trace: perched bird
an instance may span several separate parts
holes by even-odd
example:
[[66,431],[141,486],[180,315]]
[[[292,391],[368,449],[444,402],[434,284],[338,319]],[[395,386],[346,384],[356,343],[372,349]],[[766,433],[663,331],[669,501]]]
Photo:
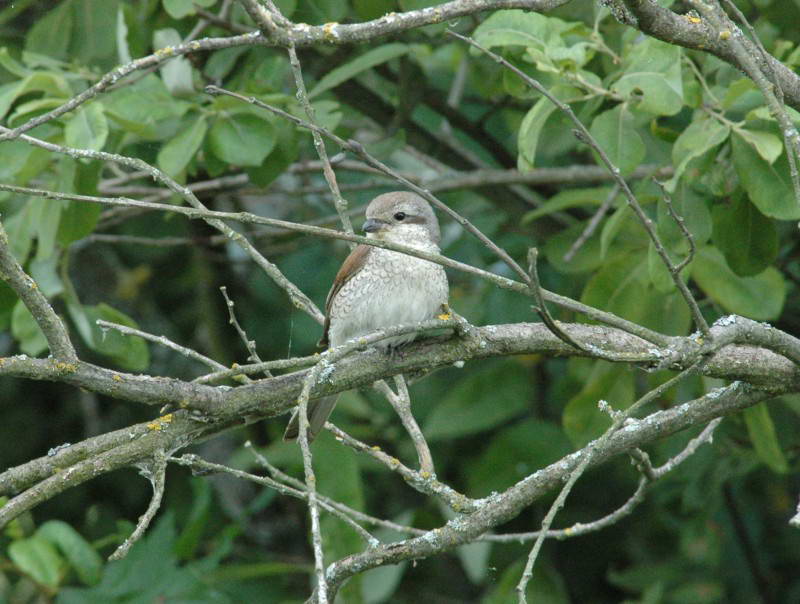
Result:
[[[359,245],[347,257],[337,274],[326,300],[326,316],[320,346],[335,347],[349,340],[386,327],[420,322],[433,318],[448,301],[448,282],[443,266],[402,253],[367,245]],[[428,202],[416,194],[408,192],[390,192],[378,196],[368,205],[363,229],[368,237],[397,243],[434,253],[439,253],[440,230],[436,217]],[[309,442],[317,435],[335,406],[338,395],[310,401],[308,405]],[[385,339],[378,344],[385,349],[398,346],[414,339],[415,333]],[[296,411],[283,435],[285,440],[296,439],[299,433],[299,419]]]

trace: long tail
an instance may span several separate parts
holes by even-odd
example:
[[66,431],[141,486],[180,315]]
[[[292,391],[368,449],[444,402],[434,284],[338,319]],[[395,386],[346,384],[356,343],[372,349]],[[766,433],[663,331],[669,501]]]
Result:
[[[309,423],[308,440],[311,443],[319,433],[330,415],[338,399],[338,395],[337,395],[309,401],[307,410]],[[283,438],[287,441],[296,440],[299,435],[299,414],[296,410],[286,428]]]

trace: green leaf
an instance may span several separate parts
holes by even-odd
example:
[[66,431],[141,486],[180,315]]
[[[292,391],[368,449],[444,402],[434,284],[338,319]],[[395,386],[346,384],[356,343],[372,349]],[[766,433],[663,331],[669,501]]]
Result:
[[[71,243],[85,237],[93,231],[102,210],[102,205],[77,201],[62,202],[61,217],[57,236],[59,244],[65,247]],[[80,192],[84,194],[96,194],[102,164],[95,162],[86,164],[64,157],[59,163],[58,189],[65,192]]]
[[673,115],[683,108],[683,88],[681,70],[681,61],[682,51],[680,47],[662,42],[653,38],[646,37],[634,44],[630,53],[625,59],[623,75],[612,85],[612,91],[631,99],[638,99],[637,110],[657,115]]
[[545,216],[574,207],[591,206],[586,210],[594,212],[594,206],[599,206],[604,202],[610,193],[612,187],[594,187],[592,188],[586,188],[566,189],[561,191],[546,201],[537,208],[525,214],[522,219],[522,224],[526,225],[539,218]]
[[488,366],[460,381],[437,405],[425,423],[424,432],[429,441],[458,437],[490,429],[518,415],[528,406],[532,393],[528,372],[520,364],[498,364]]
[[134,328],[139,327],[130,317],[104,303],[94,306],[82,305],[75,294],[73,286],[67,282],[65,292],[65,298],[69,315],[86,345],[94,351],[108,358],[122,368],[132,371],[143,371],[149,364],[149,350],[145,341],[137,336],[128,336],[111,329],[101,329],[95,322],[100,319]]
[[367,21],[378,18],[391,12],[396,7],[394,0],[353,0],[352,4],[360,21]]
[[205,114],[200,114],[189,126],[184,128],[180,133],[164,145],[160,151],[157,158],[158,166],[170,176],[175,177],[181,173],[193,158],[202,144],[207,131],[207,122]]
[[35,357],[47,350],[48,348],[47,340],[30,312],[20,299],[15,304],[11,317],[11,329],[13,337],[20,343],[20,348],[24,354]]
[[102,103],[94,101],[79,108],[65,125],[65,141],[68,146],[81,149],[100,150],[105,144],[109,131],[107,120]]
[[633,218],[633,212],[626,202],[621,202],[622,204],[604,224],[601,232],[600,243],[600,252],[601,258],[605,258],[611,245],[627,222]]
[[38,287],[46,297],[51,298],[60,295],[64,290],[64,286],[58,273],[59,256],[54,254],[47,258],[42,260],[34,260],[29,263],[28,267],[28,271],[30,275],[35,281]]
[[94,0],[72,0],[72,17],[74,21],[74,32],[79,35],[73,35],[71,41],[67,58],[84,65],[95,64],[102,70],[110,70],[117,63],[116,40],[117,10],[120,4],[120,0],[105,0],[101,3]]
[[64,78],[59,74],[47,72],[35,72],[18,81],[0,86],[0,117],[4,117],[16,99],[32,92],[43,92],[45,95],[61,99],[72,97],[72,91]]
[[488,573],[488,562],[491,551],[492,542],[480,541],[476,541],[457,547],[456,553],[467,576],[473,584],[480,585],[484,580]]
[[89,323],[93,326],[90,346],[97,352],[108,357],[119,366],[130,371],[142,371],[148,367],[150,362],[148,344],[141,338],[137,336],[127,336],[113,330],[102,330],[95,324],[98,319],[121,324],[129,327],[138,328],[137,323],[125,314],[104,303],[93,306],[85,306],[84,310]]
[[[179,97],[190,95],[194,93],[194,88],[191,64],[185,56],[177,56],[161,64],[160,70],[164,83],[171,95]],[[158,49],[176,46],[182,42],[181,35],[174,29],[168,28],[155,31],[153,37],[153,46]]]
[[55,250],[56,238],[59,226],[62,207],[61,202],[38,199],[30,203],[41,203],[43,206],[37,226],[37,247],[35,256],[37,260],[44,260],[52,256]]
[[186,16],[195,14],[197,6],[208,8],[214,5],[217,0],[163,0],[163,5],[166,12],[174,19],[180,19]]
[[[408,565],[408,561],[404,561],[398,564],[380,566],[362,573],[362,590],[365,604],[382,604],[390,601],[398,586]],[[400,541],[406,538],[406,534],[387,528],[380,528],[372,533],[383,543]],[[402,525],[413,525],[413,512],[405,511],[390,520]]]
[[[518,10],[496,11],[477,27],[473,35],[476,41],[483,46],[490,49],[496,46],[520,46],[542,50],[549,47],[564,46],[564,42],[560,37],[560,33],[571,25],[559,19],[549,18],[537,13]],[[478,50],[471,51],[477,55]]]
[[706,246],[698,250],[693,264],[692,277],[705,294],[727,311],[758,320],[772,320],[780,316],[786,296],[786,284],[782,275],[771,266],[757,275],[748,277],[740,277],[729,268],[721,252],[716,247]]
[[275,144],[275,132],[271,123],[250,113],[221,114],[214,123],[209,134],[209,142],[214,153],[218,158],[231,164],[243,166],[258,166],[272,150]]
[[308,93],[310,99],[338,85],[375,66],[409,53],[409,46],[402,43],[389,43],[372,49],[327,73]]
[[[670,274],[661,257],[656,250],[655,245],[651,242],[648,247],[647,262],[649,278],[654,287],[661,293],[669,293],[675,286],[674,282]],[[669,254],[674,265],[681,261],[675,258],[673,254]],[[685,268],[681,277],[685,277],[687,271]]]
[[770,164],[774,163],[783,151],[784,147],[783,141],[777,136],[769,132],[750,130],[743,128],[739,128],[735,132],[752,146],[764,160]]
[[[523,119],[518,131],[518,151],[521,157],[525,159],[530,171],[536,164],[536,155],[539,139],[543,128],[548,119],[556,109],[555,105],[543,96],[530,109]],[[572,87],[559,85],[552,88],[551,93],[557,98],[564,100],[575,95],[578,91]]]
[[777,230],[773,221],[767,218],[743,195],[732,206],[720,205],[715,206],[713,212],[713,241],[717,248],[722,251],[729,266],[738,276],[751,276],[760,273],[774,262],[778,255],[779,243]]
[[787,159],[785,154],[772,164],[764,160],[754,147],[736,132],[732,139],[733,162],[738,175],[751,200],[764,215],[784,220],[792,220],[800,218],[800,202],[794,198],[794,193],[791,183]]
[[163,138],[164,134],[158,126],[162,121],[183,116],[191,106],[189,103],[173,98],[160,78],[153,74],[150,74],[132,84],[113,91],[104,97],[104,102],[108,116],[126,130],[150,140],[159,140]]
[[789,469],[787,461],[780,446],[775,430],[774,424],[770,415],[767,403],[761,403],[743,410],[743,414],[750,438],[759,459],[775,472],[780,473],[787,473]]
[[[703,245],[712,235],[712,217],[708,206],[707,195],[699,193],[687,183],[687,179],[682,179],[678,184],[671,197],[673,211],[682,218],[686,227],[692,235],[697,245]],[[681,253],[688,253],[689,246],[684,234],[669,211],[663,198],[659,197],[657,204],[657,233],[670,248]]]
[[37,582],[55,589],[59,584],[64,565],[64,561],[50,542],[40,537],[35,536],[25,539],[16,540],[8,546],[8,556],[18,568]]
[[[622,176],[626,176],[642,163],[646,155],[646,148],[640,136],[636,130],[633,117],[627,109],[626,104],[620,104],[614,108],[598,115],[594,120],[591,126],[590,132],[615,166],[620,170]],[[600,163],[599,156],[596,156],[596,162]]]
[[51,10],[34,21],[25,38],[25,50],[58,59],[68,59],[68,49],[74,24],[72,6],[72,0],[66,0],[59,3]]
[[672,152],[672,158],[675,169],[673,177],[665,183],[667,190],[674,192],[678,181],[683,174],[690,161],[702,155],[727,140],[730,133],[730,127],[710,118],[701,118],[691,123],[676,140]]
[[191,560],[194,556],[203,534],[208,527],[212,504],[212,488],[209,482],[201,478],[193,478],[190,483],[192,490],[191,509],[185,521],[185,525],[175,544],[174,550],[178,559]]
[[314,24],[320,24],[334,22],[339,22],[346,17],[349,7],[347,0],[327,0],[324,2],[314,1],[301,3],[295,16],[296,21]]
[[63,521],[51,520],[42,525],[36,532],[36,536],[40,537],[56,545],[66,558],[69,563],[75,570],[81,582],[87,585],[97,584],[100,580],[103,564],[102,559],[92,546],[71,526]]
[[[11,320],[11,314],[18,299],[15,292],[4,282],[0,281],[0,330],[6,331],[10,328]],[[0,506],[2,506],[2,500],[0,497]]]

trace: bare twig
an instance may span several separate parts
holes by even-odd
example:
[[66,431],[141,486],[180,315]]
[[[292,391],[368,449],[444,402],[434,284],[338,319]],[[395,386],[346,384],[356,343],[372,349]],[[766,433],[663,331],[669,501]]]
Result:
[[410,395],[403,375],[396,375],[395,382],[397,393],[394,392],[384,380],[375,383],[375,388],[384,394],[400,418],[403,425],[411,438],[417,452],[420,466],[420,476],[424,478],[430,477],[435,478],[434,466],[429,447],[412,413]]
[[133,532],[109,557],[109,561],[121,560],[126,556],[131,548],[144,534],[151,522],[160,507],[165,488],[166,456],[163,450],[155,452],[152,463],[142,465],[140,473],[150,481],[153,489],[153,495],[145,513],[140,517]]
[[[249,339],[246,333],[237,320],[234,310],[234,303],[228,296],[226,286],[221,286],[220,290],[225,300],[229,315],[229,324],[233,325],[249,353],[248,361],[258,364],[263,364],[257,352],[255,341]],[[269,370],[265,370],[266,376],[271,377]]]
[[579,350],[585,350],[583,346],[578,343],[558,326],[550,314],[546,306],[542,293],[542,289],[539,280],[537,266],[538,249],[534,248],[530,248],[528,254],[530,281],[530,292],[536,302],[535,309],[544,323],[553,333],[557,337],[563,341]]
[[246,365],[237,365],[234,367],[195,378],[193,382],[202,384],[214,382],[242,375],[252,375],[258,373],[269,373],[273,370],[290,369],[295,369],[314,365],[318,360],[318,354],[309,356],[275,360]]
[[339,441],[358,452],[365,453],[392,471],[397,472],[408,485],[421,493],[439,498],[455,512],[469,514],[477,509],[476,502],[429,475],[424,477],[421,472],[414,471],[406,466],[398,459],[383,452],[380,447],[368,445],[351,436],[329,422],[324,425]]
[[655,180],[656,184],[661,188],[663,200],[671,217],[676,223],[689,246],[689,251],[686,257],[679,263],[675,267],[675,272],[679,274],[693,259],[696,252],[696,244],[693,236],[686,226],[684,218],[675,211],[671,197],[661,182]]
[[[323,174],[333,196],[335,209],[339,215],[344,230],[349,233],[353,233],[353,227],[347,212],[348,204],[341,194],[335,173],[328,156],[322,136],[316,131],[312,131],[315,149],[322,163]],[[294,44],[290,42],[288,49],[290,64],[297,90],[297,97],[310,123],[315,124],[316,120],[315,111],[309,99],[304,81],[301,67]],[[355,247],[351,242],[351,249]]]
[[[376,526],[387,528],[402,533],[421,535],[427,531],[368,515],[327,497],[320,495],[320,501],[359,521]],[[247,441],[244,446],[251,450],[256,459],[270,474],[274,480],[293,487],[301,491],[305,492],[305,483],[283,472],[271,463],[253,447],[251,442]]]
[[615,183],[605,200],[601,204],[577,239],[573,243],[563,257],[563,262],[570,262],[574,256],[594,233],[604,217],[613,204],[614,200],[619,192],[619,184]]
[[[223,465],[209,462],[193,454],[185,454],[180,457],[170,457],[168,461],[204,472],[217,472],[226,473],[245,480],[271,488],[280,493],[306,501],[308,500],[308,494],[301,482],[299,486],[289,486],[272,478],[259,476]],[[338,508],[343,507],[349,512],[356,512],[324,496],[318,495],[320,507],[324,509],[344,522],[349,526],[371,547],[378,545],[379,541],[351,518],[349,513],[344,512]]]
[[154,53],[118,67],[107,73],[93,85],[53,110],[37,116],[15,128],[11,129],[3,128],[0,132],[0,141],[6,140],[17,139],[23,134],[42,124],[53,120],[73,110],[102,93],[128,75],[139,70],[145,70],[159,65],[175,57],[194,52],[215,50],[259,43],[259,32],[252,32],[243,35],[224,38],[206,38],[171,47],[158,50]]
[[190,358],[207,366],[216,371],[226,371],[227,367],[196,351],[173,342],[164,336],[157,336],[135,328],[103,320],[97,320],[96,323],[101,329],[112,329],[126,335],[138,337],[162,345],[175,351],[188,358]]
[[[724,4],[728,7],[751,34],[752,42],[761,58],[764,70],[756,62],[742,43],[744,37],[736,30],[737,35],[731,35],[727,40],[747,74],[759,88],[766,99],[769,110],[779,124],[789,165],[790,176],[794,190],[796,203],[800,206],[800,173],[796,162],[800,157],[800,133],[785,109],[783,88],[772,64],[772,58],[767,52],[754,29],[747,19],[731,0],[723,0]],[[704,16],[718,29],[722,38],[724,12],[721,5],[717,0],[717,12],[710,8],[703,11]]]

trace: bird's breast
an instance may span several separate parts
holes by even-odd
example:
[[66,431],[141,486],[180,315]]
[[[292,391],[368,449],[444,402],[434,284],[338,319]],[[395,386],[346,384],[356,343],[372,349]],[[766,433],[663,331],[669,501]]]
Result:
[[[448,297],[448,286],[445,272],[440,265],[399,253],[381,249],[374,249],[362,269],[339,290],[330,307],[330,341],[332,346],[337,346],[350,339],[390,326],[420,322],[434,317]],[[384,344],[398,344],[414,339],[413,335],[394,338]]]

